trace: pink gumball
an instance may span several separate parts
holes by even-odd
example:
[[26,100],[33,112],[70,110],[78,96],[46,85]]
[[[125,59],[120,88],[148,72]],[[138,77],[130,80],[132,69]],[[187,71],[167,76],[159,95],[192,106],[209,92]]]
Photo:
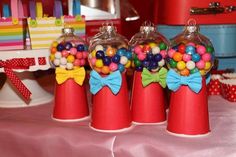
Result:
[[170,49],[168,52],[168,56],[172,58],[174,54],[176,51],[174,49]]
[[201,55],[205,54],[206,53],[206,49],[205,46],[199,45],[197,47],[197,53]]
[[93,65],[95,65],[96,61],[96,58],[95,57],[90,59],[90,63]]
[[134,52],[137,54],[142,53],[142,47],[139,45],[138,45],[134,47]]
[[190,42],[186,45],[189,46],[194,46],[195,48],[195,43],[191,42]]
[[210,53],[206,53],[202,55],[202,60],[206,62],[210,61],[211,59],[211,54]]
[[187,62],[191,60],[191,55],[187,54],[184,54],[183,57],[183,61]]
[[116,65],[118,64],[112,63],[109,65],[109,69],[112,71],[113,71],[117,70],[118,66]]
[[63,50],[61,53],[62,57],[66,57],[65,58],[69,55],[69,53],[67,50]]
[[85,59],[81,59],[80,62],[80,66],[84,66],[86,62],[86,60]]
[[205,66],[205,62],[202,60],[200,60],[200,61],[196,63],[197,68],[200,69],[204,69]]
[[74,63],[73,61],[74,66],[80,66],[80,60],[79,59],[75,59]]
[[137,56],[138,59],[142,61],[146,58],[146,54],[142,53],[139,53]]
[[76,58],[78,59],[82,59],[83,57],[83,53],[79,52],[77,53],[76,54]]
[[73,48],[70,49],[70,54],[75,55],[76,55],[77,51],[77,49],[73,47]]
[[162,58],[166,58],[167,56],[167,51],[165,50],[161,50],[160,53],[162,57]]
[[82,55],[85,60],[88,56],[88,52],[84,51],[83,53],[82,51]]

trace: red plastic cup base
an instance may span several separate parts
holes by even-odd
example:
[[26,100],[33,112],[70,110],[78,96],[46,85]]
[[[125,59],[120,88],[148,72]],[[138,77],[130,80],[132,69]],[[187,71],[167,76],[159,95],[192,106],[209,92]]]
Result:
[[203,78],[202,81],[202,88],[200,92],[198,93],[194,93],[188,86],[182,85],[176,92],[172,92],[171,95],[170,106],[168,116],[168,122],[167,129],[168,131],[176,134],[193,135],[199,135],[206,134],[210,132],[209,122],[208,109],[207,91],[206,87],[205,78]]
[[109,87],[105,86],[97,93],[93,96],[93,103],[92,112],[91,123],[91,127],[96,129],[99,130],[108,130],[112,131],[113,130],[117,130],[127,128],[131,126],[131,116],[130,112],[129,101],[127,85],[125,74],[122,74],[122,83],[120,91],[115,95],[112,92]]
[[60,120],[78,120],[85,117],[89,116],[89,112],[87,100],[86,90],[84,85],[81,86],[76,83],[75,83],[73,79],[69,79],[62,84],[56,84],[55,91],[55,102],[53,114],[53,118]]
[[159,83],[152,83],[145,87],[143,87],[142,82],[141,72],[136,72],[134,73],[133,86],[131,100],[131,106],[132,120],[140,124],[143,123],[158,123],[166,121],[165,101],[164,90],[160,85]]

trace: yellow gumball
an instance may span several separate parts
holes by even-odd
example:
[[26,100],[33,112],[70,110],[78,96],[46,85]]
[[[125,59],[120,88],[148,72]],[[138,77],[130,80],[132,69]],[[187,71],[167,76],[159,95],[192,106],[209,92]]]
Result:
[[181,70],[185,69],[186,65],[184,61],[179,61],[177,64],[177,69],[180,70]]
[[75,58],[73,55],[69,55],[67,58],[67,62],[72,63],[74,62]]
[[111,47],[108,47],[106,51],[106,55],[111,57],[115,55],[116,51],[116,49]]
[[206,71],[205,70],[201,70],[199,71],[201,75],[202,76],[206,75]]
[[133,68],[135,68],[135,64],[134,61],[132,61],[131,66]]
[[129,68],[131,65],[131,61],[129,59],[128,61],[125,65],[125,68]]
[[96,57],[96,50],[93,50],[91,54],[92,54],[92,57]]
[[55,59],[55,55],[54,54],[50,54],[50,61],[53,61]]
[[59,42],[55,41],[52,43],[52,47],[57,47],[58,43]]
[[204,68],[205,70],[209,70],[210,69],[212,65],[211,62],[205,62],[205,67]]
[[102,59],[97,59],[95,63],[95,66],[98,68],[102,68],[103,67],[103,63]]
[[148,44],[150,45],[149,46],[152,48],[157,46],[157,44],[152,42]]

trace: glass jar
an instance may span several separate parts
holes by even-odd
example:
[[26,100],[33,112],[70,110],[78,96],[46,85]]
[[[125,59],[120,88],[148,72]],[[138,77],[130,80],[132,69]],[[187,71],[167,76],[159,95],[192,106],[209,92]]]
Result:
[[75,35],[74,34],[74,29],[72,28],[66,28],[62,29],[62,33],[63,33],[57,40],[52,43],[51,48],[51,53],[50,58],[51,62],[55,67],[59,67],[68,70],[73,70],[74,68],[83,67],[87,64],[88,51],[88,47],[83,39]]
[[100,74],[106,75],[118,70],[121,72],[123,72],[128,68],[131,66],[132,53],[128,50],[128,40],[123,36],[117,33],[116,27],[111,23],[106,23],[100,28],[100,32],[93,37],[90,41],[89,48],[89,55],[88,60],[91,67],[94,70]]
[[156,27],[150,22],[146,21],[140,28],[140,32],[136,33],[131,39],[129,43],[131,50],[133,54],[133,65],[136,71],[142,71],[144,67],[145,68],[152,72],[154,72],[158,71],[161,67],[165,66],[165,59],[167,56],[167,51],[169,47],[169,42],[163,35],[156,31]]
[[213,67],[214,59],[214,48],[212,44],[208,38],[201,34],[200,34],[199,30],[200,30],[198,25],[196,25],[196,21],[192,19],[188,20],[188,25],[184,28],[183,32],[171,39],[171,46],[169,51],[168,52],[168,59],[167,57],[168,68],[173,69],[178,73],[183,76],[187,76],[194,73],[199,72],[203,76],[207,74],[211,69]]

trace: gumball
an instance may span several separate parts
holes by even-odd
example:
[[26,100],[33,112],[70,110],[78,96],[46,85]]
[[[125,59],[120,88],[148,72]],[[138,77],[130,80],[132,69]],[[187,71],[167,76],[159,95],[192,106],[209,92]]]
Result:
[[61,53],[62,57],[67,57],[69,54],[70,53],[66,50],[63,50]]
[[97,64],[96,63],[96,58],[91,58],[90,63],[93,65]]
[[187,47],[186,45],[186,50],[185,50],[187,54],[190,54],[191,55],[195,53],[196,51],[194,46],[190,45],[188,45]]
[[173,56],[173,59],[177,62],[181,61],[183,56],[180,52],[175,52]]
[[123,72],[125,68],[123,64],[118,64],[118,70],[121,72]]
[[155,54],[153,55],[160,53],[160,48],[156,46],[157,47],[153,47],[152,50],[152,54]]
[[125,65],[125,68],[129,68],[131,65],[131,61],[129,59],[128,61]]
[[209,54],[210,53],[214,52],[214,48],[210,46],[206,46],[206,50]]
[[71,62],[70,63],[74,62],[75,58],[73,55],[68,55],[67,60],[67,62]]
[[72,42],[66,42],[65,45],[64,45],[66,50],[69,50],[74,46],[70,43]]
[[206,62],[210,61],[211,59],[211,54],[210,53],[206,53],[202,55],[202,60]]
[[183,54],[185,53],[185,50],[186,48],[184,44],[180,44],[178,47],[178,52],[179,52]]
[[134,52],[137,54],[142,53],[142,47],[139,45],[138,45],[134,47]]
[[114,48],[110,47],[109,46],[106,50],[106,52],[105,52],[107,56],[111,57],[115,55],[116,51]]
[[177,64],[177,62],[172,59],[170,59],[169,63],[171,68],[176,68]]
[[62,44],[58,44],[57,47],[57,51],[61,51],[60,52],[65,49],[64,45]]
[[96,57],[96,50],[93,50],[91,54],[92,57]]
[[205,70],[201,70],[199,71],[202,76],[206,75],[206,71]]
[[187,45],[187,46],[191,46],[195,47],[195,43],[191,42],[190,41]]
[[74,68],[72,67],[74,67],[72,63],[67,63],[66,65],[66,69],[70,70]]
[[174,46],[171,48],[175,51],[178,51],[178,45]]
[[146,54],[144,53],[139,53],[137,56],[138,59],[142,61],[143,60],[146,58]]
[[139,66],[134,68],[136,69],[134,70],[141,71],[143,70],[143,67],[141,66]]
[[177,68],[178,70],[182,70],[185,69],[186,65],[184,61],[181,61],[177,62]]
[[153,60],[154,55],[152,53],[148,53],[146,58],[148,58],[146,59],[150,61]]
[[114,72],[115,71],[118,69],[118,65],[114,63],[112,63],[109,65],[109,69]]
[[88,56],[88,52],[84,51],[82,53],[83,58],[86,59]]
[[97,59],[95,63],[95,65],[98,69],[99,68],[103,67],[103,64],[102,59]]
[[53,41],[53,42],[51,46],[55,48],[57,47],[58,43],[57,41]]
[[192,55],[192,59],[195,63],[196,62],[200,61],[201,57],[199,54],[196,53]]
[[[80,66],[84,66],[86,64],[86,60],[85,59],[81,59],[80,62]],[[96,63],[95,62],[95,64],[96,64]]]
[[153,48],[157,46],[157,44],[153,42],[150,42],[149,45],[152,49]]
[[125,56],[121,56],[120,60],[120,64],[121,64],[125,65],[128,61],[128,58]]
[[65,69],[66,69],[66,65],[64,65],[60,64],[59,67]]
[[82,52],[78,52],[77,54],[76,52],[76,58],[78,59],[82,59],[83,57],[83,53]]
[[[70,55],[71,54],[74,55],[76,55],[77,51],[77,49],[73,47],[69,50]],[[64,50],[63,49],[63,51],[64,51]]]
[[80,64],[80,60],[79,59],[75,59],[74,63],[73,61],[74,66],[78,66],[79,68]]
[[101,73],[102,71],[102,69],[101,68],[93,67],[95,71],[98,71],[96,72]]
[[59,59],[63,56],[62,55],[60,52],[56,52],[55,54],[55,58],[58,59]]
[[176,51],[174,49],[170,49],[169,51],[168,49],[168,56],[172,58]]
[[158,62],[158,66],[161,67],[163,67],[165,64],[165,60],[163,58],[162,60]]
[[192,57],[190,56],[192,55],[187,54],[183,54],[183,61],[187,62],[190,61]]
[[153,60],[156,62],[158,62],[162,60],[162,55],[160,54],[156,54],[155,56],[154,54]]
[[54,58],[53,63],[55,66],[59,66],[60,64],[60,59],[55,59]]
[[77,44],[77,51],[81,52],[85,51],[85,46],[83,44],[79,44],[78,46]]
[[191,73],[190,72],[189,70],[185,68],[186,69],[181,70],[180,73],[182,76],[187,76]]
[[55,55],[54,54],[50,54],[50,61],[53,61],[55,59]]
[[195,69],[190,70],[190,74],[193,74],[199,71],[197,68],[193,68]]
[[196,67],[199,69],[204,69],[205,65],[205,62],[202,60],[200,60],[200,61],[196,63]]
[[149,65],[149,61],[148,60],[144,60],[143,62],[142,60],[142,66],[147,68]]
[[120,55],[116,54],[116,55],[112,57],[112,62],[117,63],[121,62],[120,61],[120,57],[121,59]]
[[51,54],[55,54],[57,52],[57,48],[56,47],[52,47],[51,50]]
[[104,51],[99,50],[99,51],[96,52],[96,57],[97,59],[101,59],[105,56]]
[[142,51],[145,53],[147,53],[151,51],[151,47],[148,45],[144,45]]
[[60,60],[60,64],[66,65],[67,61],[68,60],[64,57],[63,56]]
[[116,54],[121,56],[125,55],[126,51],[126,49],[125,48],[121,48],[117,50]]
[[162,58],[166,58],[167,56],[167,51],[165,50],[161,50],[160,53],[162,57]]
[[142,64],[141,61],[137,60],[134,60],[134,63],[136,67],[142,66],[140,65]]
[[191,70],[195,68],[195,62],[191,61],[188,61],[186,64],[187,69]]
[[159,65],[155,62],[151,61],[149,65],[150,69],[156,69],[158,66]]
[[96,51],[103,51],[104,49],[102,45],[96,45],[95,50]]
[[166,50],[167,49],[167,45],[163,42],[162,41],[159,45],[160,50]]
[[111,57],[107,56],[106,55],[103,59],[103,61],[104,65],[105,65],[109,66],[111,62]]
[[196,50],[198,54],[203,55],[205,52],[206,54],[206,50],[205,46],[201,45],[197,45],[197,50]]
[[125,55],[129,60],[132,59],[132,52],[128,51],[127,51]]
[[204,70],[208,71],[211,67],[212,66],[211,62],[205,62],[205,65]]
[[102,73],[105,74],[109,74],[110,72],[109,66],[103,66],[101,70]]

